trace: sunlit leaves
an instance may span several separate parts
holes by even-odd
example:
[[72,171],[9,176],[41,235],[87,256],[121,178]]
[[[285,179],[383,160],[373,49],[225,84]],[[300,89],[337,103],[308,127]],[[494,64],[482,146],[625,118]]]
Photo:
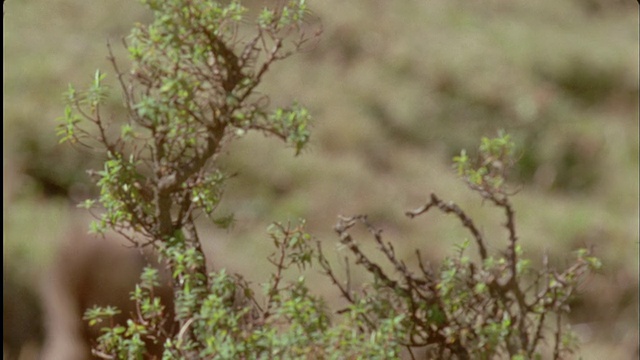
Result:
[[269,120],[276,134],[277,134],[285,139],[287,143],[295,149],[296,155],[300,153],[309,140],[310,134],[310,127],[311,117],[307,109],[295,103],[290,109],[278,109],[270,116]]
[[191,201],[202,209],[207,215],[211,215],[217,207],[221,199],[223,191],[223,183],[226,178],[224,174],[218,171],[216,171],[207,175],[198,183],[192,186],[191,189],[192,196]]
[[125,159],[115,153],[109,159],[105,161],[103,170],[95,173],[99,177],[97,184],[100,189],[100,196],[98,200],[105,210],[92,225],[92,231],[99,233],[104,233],[107,229],[133,223],[133,217],[138,216],[150,215],[152,212],[152,207],[150,203],[150,195],[146,195],[145,192],[150,190],[144,188],[141,183],[145,182],[137,169],[137,162],[132,155]]
[[82,119],[74,113],[72,108],[69,104],[65,108],[64,116],[58,119],[63,124],[58,124],[56,134],[60,138],[59,142],[62,143],[67,141],[71,142],[75,142],[77,137],[75,129],[77,125]]
[[602,264],[601,260],[596,257],[592,256],[591,257],[591,252],[588,250],[583,248],[576,251],[576,254],[579,261],[583,261],[587,263],[589,266],[591,270],[596,271],[601,269],[602,265]]
[[276,31],[291,25],[300,25],[305,16],[309,12],[305,0],[299,0],[297,1],[289,1],[288,4],[277,11],[272,9],[264,8],[258,18],[258,23],[261,28]]
[[64,116],[57,118],[60,123],[57,127],[57,136],[60,137],[59,143],[68,142],[77,143],[87,136],[84,130],[78,128],[79,123],[83,120],[83,116],[78,115],[78,107],[88,105],[89,114],[93,115],[97,115],[99,106],[104,102],[109,93],[109,87],[102,83],[107,75],[96,70],[90,87],[85,91],[78,91],[73,85],[69,84],[67,90],[64,94],[64,98],[67,104],[64,111]]
[[469,162],[469,158],[466,152],[467,151],[463,149],[460,154],[459,156],[455,156],[453,159],[454,164],[455,164],[458,175],[460,176],[464,175],[466,171],[469,166],[468,164]]
[[106,77],[106,74],[102,73],[98,70],[96,70],[93,81],[86,93],[84,101],[88,103],[92,112],[93,113],[97,111],[97,107],[106,99],[109,90],[108,86],[104,85],[103,82]]
[[110,319],[121,312],[121,311],[116,308],[111,306],[101,307],[94,306],[94,307],[87,309],[84,315],[84,319],[89,321],[90,326],[101,323],[106,319]]
[[501,130],[496,138],[492,138],[482,137],[480,147],[479,145],[477,158],[473,160],[468,156],[466,151],[462,149],[461,153],[453,158],[454,166],[459,176],[464,177],[468,183],[479,189],[489,190],[488,189],[505,192],[505,182],[509,169],[513,166],[514,162],[513,153],[515,146],[510,136]]

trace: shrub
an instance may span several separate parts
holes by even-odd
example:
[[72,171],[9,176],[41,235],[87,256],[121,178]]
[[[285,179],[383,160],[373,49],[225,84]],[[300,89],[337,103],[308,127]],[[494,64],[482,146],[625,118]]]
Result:
[[[208,273],[195,220],[202,213],[221,226],[228,226],[234,218],[216,213],[228,175],[215,162],[228,143],[252,130],[277,137],[300,154],[309,138],[310,114],[299,104],[269,111],[268,98],[257,90],[270,66],[301,49],[313,36],[304,33],[305,0],[292,1],[277,10],[263,9],[250,27],[245,20],[246,10],[235,0],[225,5],[217,2],[194,0],[144,0],[144,4],[155,14],[151,25],[136,25],[125,42],[132,62],[131,71],[123,72],[112,54],[111,61],[121,87],[127,118],[111,122],[100,110],[108,90],[104,84],[105,74],[97,70],[90,88],[81,92],[70,86],[67,92],[68,103],[58,132],[63,141],[90,147],[106,154],[103,170],[91,173],[100,189],[100,198],[80,204],[92,211],[101,206],[91,230],[102,235],[109,229],[124,235],[136,247],[152,246],[172,274],[175,319],[166,319],[168,311],[153,292],[158,283],[157,271],[146,269],[131,297],[139,310],[125,325],[105,326],[93,354],[105,358],[139,359],[152,356],[147,350],[148,343],[162,343],[164,359],[345,358],[396,358],[403,350],[412,356],[415,348],[426,348],[428,356],[442,358],[488,358],[505,355],[515,359],[537,357],[544,339],[553,343],[553,358],[559,358],[574,345],[561,321],[580,276],[589,268],[599,265],[586,251],[580,252],[576,264],[559,273],[546,266],[538,272],[531,269],[518,244],[514,213],[504,181],[513,158],[513,145],[507,135],[482,140],[478,157],[474,161],[464,152],[454,160],[457,168],[472,189],[504,211],[508,236],[507,251],[499,257],[489,254],[475,223],[459,207],[432,195],[429,204],[407,213],[412,218],[433,209],[454,214],[471,233],[481,259],[477,263],[464,253],[470,244],[465,242],[436,270],[421,263],[417,276],[395,255],[394,250],[364,216],[341,218],[336,228],[342,242],[372,278],[370,286],[360,291],[351,291],[336,275],[319,246],[304,229],[304,220],[297,224],[274,223],[268,232],[276,250],[269,258],[274,268],[261,296],[254,293],[242,276],[227,274],[224,270]],[[284,273],[312,266],[316,262],[350,304],[334,318],[322,299],[311,292],[303,277],[285,282]],[[348,231],[357,223],[365,224],[396,273],[389,275],[362,251]],[[84,316],[92,324],[109,324],[118,308],[90,308]],[[555,319],[556,327],[549,339],[547,323]],[[174,320],[178,326],[168,331],[162,324]],[[85,128],[88,121],[95,131]]]
[[[543,346],[551,344],[553,359],[560,359],[577,348],[576,339],[563,321],[570,309],[569,303],[581,278],[586,272],[600,267],[600,262],[585,249],[579,250],[574,264],[560,272],[550,267],[545,257],[543,269],[533,270],[530,260],[525,258],[517,236],[514,210],[509,198],[511,194],[505,182],[513,161],[514,145],[509,136],[501,133],[495,139],[483,138],[477,156],[473,159],[464,151],[454,158],[454,166],[472,190],[504,212],[507,236],[506,249],[496,256],[488,252],[484,237],[475,222],[457,204],[442,201],[435,193],[424,206],[406,213],[408,217],[413,218],[435,209],[455,216],[469,232],[478,252],[478,262],[465,253],[472,242],[468,240],[456,246],[454,255],[445,259],[438,270],[424,264],[419,250],[415,250],[419,266],[415,273],[401,260],[396,257],[392,243],[383,241],[381,231],[372,226],[365,216],[342,218],[336,226],[341,241],[356,258],[356,263],[365,268],[372,276],[373,291],[357,295],[343,286],[320,251],[320,264],[350,304],[367,303],[367,310],[361,314],[366,329],[375,328],[379,320],[394,316],[403,316],[398,336],[401,345],[409,349],[424,348],[430,358],[484,359],[501,358],[519,359],[542,358]],[[394,277],[385,273],[382,266],[372,261],[360,248],[348,230],[358,223],[362,223],[372,235],[378,247],[395,271]]]

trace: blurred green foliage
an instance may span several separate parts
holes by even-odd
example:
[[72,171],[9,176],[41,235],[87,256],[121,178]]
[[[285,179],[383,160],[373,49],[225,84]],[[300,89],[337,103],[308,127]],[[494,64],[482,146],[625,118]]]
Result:
[[[552,254],[590,244],[606,265],[601,276],[590,280],[584,290],[591,295],[573,317],[590,329],[583,334],[589,342],[584,358],[624,357],[622,345],[637,342],[638,204],[638,20],[635,2],[590,0],[493,2],[478,4],[444,0],[428,2],[315,2],[309,6],[323,23],[324,37],[308,55],[273,71],[264,92],[281,94],[271,101],[283,104],[296,97],[309,106],[316,120],[311,149],[302,163],[271,143],[249,135],[233,148],[225,166],[238,173],[237,182],[228,189],[221,207],[240,209],[232,233],[213,233],[222,245],[209,246],[224,254],[218,263],[262,273],[260,262],[233,261],[247,256],[261,258],[266,249],[246,246],[272,219],[316,215],[308,224],[311,232],[325,238],[336,213],[368,213],[387,225],[389,233],[409,228],[395,215],[433,191],[452,190],[458,202],[471,197],[447,172],[449,157],[499,128],[507,129],[519,145],[522,190],[517,201],[524,247],[535,254],[549,248],[552,261],[563,263]],[[75,221],[66,204],[42,195],[71,193],[75,201],[88,196],[86,169],[99,167],[99,159],[58,146],[52,130],[60,113],[61,91],[69,83],[83,83],[96,67],[107,68],[105,38],[117,44],[135,22],[149,20],[140,7],[124,0],[96,3],[68,0],[10,2],[4,6],[4,167],[5,251],[16,255],[5,257],[6,274],[35,284],[67,224]],[[439,221],[408,230],[416,243],[428,239],[435,262],[444,254],[448,230]],[[107,99],[107,110],[119,117],[120,96],[116,93]],[[261,1],[250,1],[250,11],[260,11]],[[374,201],[380,198],[398,199],[395,205]],[[496,231],[490,226],[484,230],[490,235]]]

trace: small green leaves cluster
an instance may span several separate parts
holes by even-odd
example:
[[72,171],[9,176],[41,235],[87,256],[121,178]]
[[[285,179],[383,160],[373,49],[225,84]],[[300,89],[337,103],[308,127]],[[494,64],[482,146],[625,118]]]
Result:
[[270,122],[274,124],[278,133],[282,134],[283,137],[287,144],[293,146],[297,155],[301,152],[305,145],[309,141],[310,133],[309,129],[310,119],[310,115],[308,110],[298,104],[294,104],[293,108],[287,109],[277,109],[269,118]]
[[[109,87],[103,83],[106,75],[97,69],[92,82],[86,91],[78,91],[70,83],[67,90],[64,94],[64,98],[67,103],[63,116],[58,119],[63,123],[58,126],[57,134],[60,138],[60,143],[68,141],[73,143],[84,141],[91,136],[83,129],[78,129],[78,124],[86,117],[97,117],[100,113],[100,106],[106,99],[109,92]],[[74,110],[80,107],[84,109],[79,116]]]
[[483,188],[487,191],[498,192],[504,192],[505,181],[508,176],[508,171],[513,165],[515,160],[513,154],[515,146],[510,136],[503,131],[499,131],[498,136],[494,138],[483,137],[480,144],[478,154],[476,159],[471,159],[463,149],[459,156],[453,157],[454,164],[459,176],[463,177],[471,186],[476,187]]
[[283,6],[279,11],[273,9],[265,8],[264,7],[258,18],[258,23],[261,28],[276,30],[284,28],[292,24],[296,24],[300,25],[305,18],[305,16],[308,12],[306,1],[302,0],[303,1],[289,1],[288,5]]

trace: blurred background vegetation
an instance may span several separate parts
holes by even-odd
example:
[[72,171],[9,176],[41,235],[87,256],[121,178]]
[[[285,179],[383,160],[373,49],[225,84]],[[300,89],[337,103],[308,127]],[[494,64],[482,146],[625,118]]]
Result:
[[[264,232],[270,222],[306,218],[310,231],[336,259],[341,256],[332,228],[337,216],[367,213],[408,260],[416,247],[436,265],[466,235],[453,219],[435,215],[410,221],[402,213],[425,203],[431,191],[458,203],[478,220],[494,252],[502,248],[505,240],[499,213],[470,192],[451,170],[450,158],[461,149],[474,149],[481,136],[492,136],[501,128],[515,137],[521,158],[513,182],[520,191],[515,197],[521,242],[528,256],[539,264],[545,251],[560,268],[568,263],[567,255],[578,247],[593,246],[605,267],[586,281],[571,320],[582,341],[583,359],[626,358],[637,355],[638,331],[638,4],[629,0],[496,0],[472,2],[454,0],[406,1],[322,1],[311,2],[310,29],[322,23],[323,33],[316,45],[274,67],[262,89],[276,106],[296,99],[309,107],[315,119],[311,149],[298,158],[274,140],[250,134],[231,146],[222,161],[227,170],[238,174],[229,183],[221,211],[235,213],[236,225],[225,231],[204,225],[212,268],[226,267],[255,281],[266,280],[270,245]],[[4,344],[17,348],[27,340],[35,350],[43,337],[37,291],[58,247],[72,230],[87,225],[88,216],[74,208],[74,202],[94,193],[85,169],[101,167],[100,155],[58,145],[54,127],[63,110],[62,94],[68,83],[85,86],[97,67],[109,73],[114,92],[109,106],[115,120],[123,114],[113,74],[106,58],[108,40],[127,65],[120,41],[135,23],[151,19],[140,5],[128,0],[93,1],[67,0],[13,0],[4,6],[3,101]],[[339,301],[328,280],[311,273],[310,282],[331,301]],[[261,8],[263,1],[245,2],[252,10]]]

